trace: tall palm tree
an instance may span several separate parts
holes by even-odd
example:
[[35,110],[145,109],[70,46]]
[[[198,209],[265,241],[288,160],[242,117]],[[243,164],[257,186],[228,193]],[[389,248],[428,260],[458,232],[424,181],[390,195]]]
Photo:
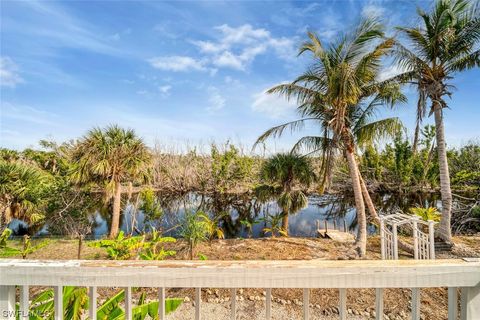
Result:
[[110,238],[116,237],[119,228],[121,204],[122,184],[140,180],[148,181],[150,174],[151,155],[147,147],[141,139],[137,137],[134,131],[123,129],[115,125],[111,125],[103,129],[99,128],[95,128],[89,131],[73,148],[71,155],[72,161],[75,165],[71,176],[79,183],[89,183],[94,182],[104,187],[107,200],[113,199],[112,220],[110,232]]
[[284,154],[278,154],[270,158],[262,165],[260,173],[261,179],[267,183],[256,188],[257,197],[261,200],[276,199],[278,205],[282,211],[282,229],[288,235],[288,227],[289,215],[295,213],[304,208],[308,205],[308,198],[302,188],[308,188],[316,178],[311,162],[308,158],[294,153],[288,153]]
[[257,143],[262,142],[268,138],[281,136],[287,127],[293,131],[302,129],[306,122],[312,122],[318,126],[321,135],[303,137],[294,148],[305,145],[310,148],[322,151],[327,162],[324,167],[329,168],[332,150],[339,150],[347,160],[353,187],[358,222],[357,247],[359,254],[363,256],[366,252],[366,222],[364,197],[362,193],[362,185],[355,153],[357,143],[364,143],[376,136],[383,135],[400,126],[397,118],[384,119],[379,121],[369,122],[379,105],[386,103],[392,103],[403,97],[394,81],[390,79],[382,81],[378,80],[381,67],[381,60],[393,46],[394,40],[389,38],[385,40],[382,26],[372,18],[362,21],[354,32],[343,37],[335,43],[326,48],[314,33],[308,33],[310,40],[301,46],[300,53],[309,52],[313,54],[315,62],[307,71],[291,83],[279,85],[270,89],[268,93],[280,93],[288,99],[296,99],[298,106],[297,111],[302,118],[270,129],[258,138]]
[[408,48],[397,42],[396,47],[396,59],[400,66],[407,71],[403,77],[417,84],[419,95],[419,103],[417,109],[418,121],[421,121],[421,116],[425,114],[427,99],[431,103],[430,114],[434,114],[436,130],[436,139],[439,162],[442,205],[442,216],[438,236],[447,243],[451,243],[451,229],[450,222],[451,218],[452,198],[446,150],[445,134],[443,118],[443,109],[447,107],[445,97],[451,95],[451,86],[449,82],[457,72],[480,66],[480,52],[479,48],[480,36],[480,11],[473,1],[461,0],[437,0],[431,12],[418,11],[421,19],[421,25],[413,28],[398,28],[407,39],[409,43]]

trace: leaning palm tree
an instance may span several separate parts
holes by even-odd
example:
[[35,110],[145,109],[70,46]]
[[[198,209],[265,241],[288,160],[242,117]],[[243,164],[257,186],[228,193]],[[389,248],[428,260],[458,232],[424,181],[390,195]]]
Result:
[[260,186],[255,189],[258,198],[263,201],[272,199],[276,199],[278,205],[281,209],[282,223],[282,231],[288,235],[288,225],[289,215],[295,213],[304,208],[308,205],[308,198],[302,188],[308,188],[316,178],[313,168],[309,159],[294,153],[288,153],[284,154],[278,154],[270,158],[262,165],[260,173],[262,180],[267,183]]
[[293,131],[302,129],[306,122],[311,122],[319,127],[320,136],[303,137],[295,147],[303,145],[323,151],[326,162],[324,168],[331,167],[332,150],[339,150],[347,160],[353,187],[358,222],[357,249],[362,257],[366,252],[366,224],[365,205],[360,174],[356,158],[356,143],[391,131],[399,126],[398,119],[384,119],[383,121],[369,122],[379,105],[388,102],[394,102],[397,98],[402,97],[396,84],[390,79],[378,81],[381,67],[381,60],[389,51],[395,42],[392,38],[385,39],[381,25],[373,19],[368,19],[361,22],[355,31],[326,48],[315,34],[308,33],[310,40],[301,47],[300,53],[309,52],[313,54],[315,61],[307,71],[291,83],[279,85],[269,90],[268,93],[280,93],[288,99],[296,99],[298,106],[297,111],[302,118],[270,129],[258,138],[257,144],[271,137],[280,137],[288,127]]
[[110,238],[116,237],[119,228],[121,204],[122,184],[140,180],[147,181],[150,175],[151,154],[142,140],[138,138],[133,130],[127,130],[114,125],[102,129],[100,128],[95,128],[89,131],[73,148],[71,154],[71,160],[75,165],[72,171],[72,177],[79,183],[89,183],[93,182],[103,187],[105,191],[106,200],[113,200],[112,220],[110,232]]
[[449,82],[457,72],[480,66],[480,11],[473,1],[461,0],[437,0],[432,11],[428,13],[420,10],[421,25],[413,28],[398,28],[408,40],[409,46],[403,46],[400,42],[396,44],[396,59],[400,67],[406,71],[404,78],[416,84],[419,94],[419,102],[417,108],[417,123],[421,121],[427,110],[427,102],[431,102],[430,114],[434,114],[436,130],[436,138],[439,163],[442,201],[442,216],[438,236],[447,243],[451,243],[451,231],[450,222],[451,218],[452,198],[447,158],[443,117],[443,109],[447,107],[445,97],[451,95],[451,86]]

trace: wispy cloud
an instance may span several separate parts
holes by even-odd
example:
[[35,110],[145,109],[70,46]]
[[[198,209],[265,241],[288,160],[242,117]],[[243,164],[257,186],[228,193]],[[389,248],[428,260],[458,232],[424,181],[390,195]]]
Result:
[[272,118],[277,118],[285,116],[290,114],[294,111],[296,107],[295,103],[277,95],[272,94],[268,94],[265,92],[261,92],[254,95],[253,98],[254,100],[251,106],[252,110],[256,112],[262,113]]
[[54,113],[42,110],[31,106],[25,105],[20,105],[2,101],[1,106],[2,111],[1,116],[2,121],[5,119],[12,119],[20,121],[25,125],[28,123],[40,124],[45,125],[54,126],[56,125],[55,120],[58,116]]
[[207,87],[207,91],[209,94],[209,96],[208,100],[209,106],[205,109],[210,112],[214,112],[224,108],[226,104],[226,99],[221,95],[219,89],[213,86]]
[[148,60],[153,67],[161,70],[174,71],[178,72],[179,71],[184,72],[194,70],[201,71],[205,71],[207,70],[202,61],[194,59],[194,58],[186,56],[158,56]]
[[22,78],[19,74],[18,66],[16,65],[10,57],[0,57],[0,85],[6,87],[15,88],[17,84],[24,82]]
[[362,8],[362,12],[361,13],[363,17],[368,18],[378,18],[383,16],[385,12],[386,11],[384,7],[378,5],[372,4],[367,4]]

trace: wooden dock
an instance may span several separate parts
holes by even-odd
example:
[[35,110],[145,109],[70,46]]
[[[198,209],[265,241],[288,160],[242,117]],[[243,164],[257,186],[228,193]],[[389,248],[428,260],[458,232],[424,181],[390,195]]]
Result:
[[344,229],[343,231],[337,230],[336,222],[334,219],[333,224],[333,228],[328,228],[328,223],[325,219],[324,222],[324,227],[322,230],[320,227],[320,223],[317,219],[317,234],[322,237],[324,238],[328,238],[338,242],[351,242],[355,240],[354,235],[348,232],[347,233],[346,222],[344,219],[343,224]]

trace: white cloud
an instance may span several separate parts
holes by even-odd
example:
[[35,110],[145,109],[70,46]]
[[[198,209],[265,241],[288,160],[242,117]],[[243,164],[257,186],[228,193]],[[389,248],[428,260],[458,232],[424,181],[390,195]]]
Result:
[[174,72],[183,71],[187,71],[194,70],[203,71],[207,70],[205,67],[203,62],[187,56],[158,56],[160,57],[155,57],[148,60],[153,67],[159,69],[169,71],[176,71]]
[[292,101],[289,101],[284,98],[277,95],[271,94],[267,94],[266,92],[262,92],[256,94],[253,96],[254,100],[251,106],[253,111],[263,113],[270,117],[274,118],[278,118],[290,114],[296,108],[296,104]]
[[226,103],[226,99],[222,96],[217,88],[213,86],[207,87],[207,91],[209,94],[209,96],[208,100],[209,106],[205,109],[210,112],[217,111],[224,108]]
[[273,37],[268,30],[261,28],[256,29],[249,24],[246,24],[235,28],[225,24],[214,28],[219,32],[216,41],[194,40],[190,42],[199,48],[201,53],[205,54],[205,60],[217,67],[225,67],[237,70],[245,70],[255,59],[259,55],[264,54],[271,48],[280,59],[291,59],[295,58],[296,48],[294,39],[285,37],[277,38]]
[[385,12],[385,8],[382,7],[377,5],[371,4],[366,4],[362,9],[362,16],[368,18],[376,18],[381,17],[383,16]]
[[163,85],[165,86],[161,86],[158,88],[161,93],[165,94],[169,94],[170,91],[172,87],[171,85]]
[[13,88],[18,84],[23,82],[23,80],[20,76],[18,72],[18,66],[14,63],[12,59],[8,57],[0,57],[0,85]]
[[392,65],[381,70],[379,74],[378,75],[378,81],[383,81],[398,75],[406,71],[394,63],[393,65]]

